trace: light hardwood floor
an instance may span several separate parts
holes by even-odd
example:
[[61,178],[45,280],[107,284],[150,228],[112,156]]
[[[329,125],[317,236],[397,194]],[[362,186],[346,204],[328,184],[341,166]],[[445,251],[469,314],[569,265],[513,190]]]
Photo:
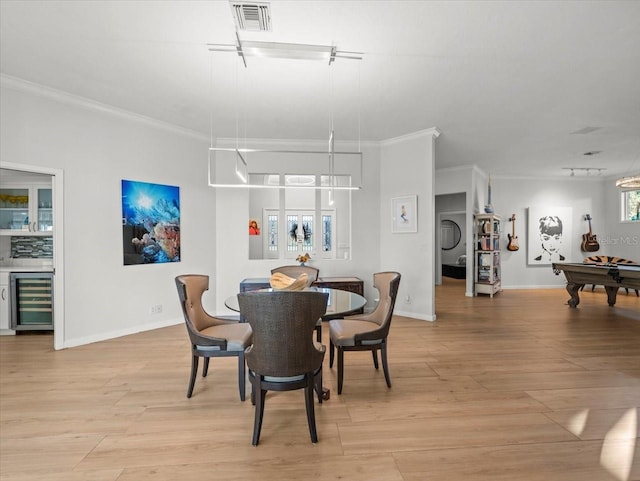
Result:
[[238,399],[235,358],[212,360],[208,378],[198,377],[192,399],[185,398],[191,356],[184,326],[180,325],[56,352],[50,335],[24,335],[0,338],[0,481],[117,481],[260,480],[481,481],[577,481],[640,480],[640,445],[638,435],[640,396],[640,299],[621,290],[616,308],[607,307],[605,291],[583,292],[579,309],[569,309],[565,290],[507,290],[494,297],[465,298],[461,281],[448,280],[436,290],[438,320],[433,323],[395,316],[388,345],[393,388],[387,390],[382,372],[373,370],[370,353],[346,352],[344,394],[337,396],[336,373],[325,358],[324,379],[332,398],[316,408],[319,442],[314,446],[309,439],[302,391],[268,394],[260,446],[252,448],[253,406]]

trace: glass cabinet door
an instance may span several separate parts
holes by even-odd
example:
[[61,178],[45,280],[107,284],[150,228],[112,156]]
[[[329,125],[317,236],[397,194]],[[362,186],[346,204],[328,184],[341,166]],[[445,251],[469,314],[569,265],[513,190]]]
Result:
[[29,217],[29,188],[0,188],[0,229],[5,230],[23,230],[23,225],[28,230],[30,220]]
[[49,231],[53,230],[53,218],[52,189],[48,188],[37,188],[37,231]]
[[6,235],[14,234],[18,232],[42,235],[50,235],[53,228],[53,214],[52,191],[51,187],[43,186],[30,186],[8,186],[0,187],[0,231]]

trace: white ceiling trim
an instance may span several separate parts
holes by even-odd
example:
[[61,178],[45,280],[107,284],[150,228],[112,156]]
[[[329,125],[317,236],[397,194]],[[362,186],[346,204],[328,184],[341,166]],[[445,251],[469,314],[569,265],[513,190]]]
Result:
[[139,114],[102,103],[76,95],[46,86],[3,74],[0,74],[0,86],[49,99],[57,102],[71,105],[95,112],[105,113],[117,117],[124,118],[156,128],[205,141],[210,142],[210,137],[206,136],[199,132],[187,129]]
[[427,136],[432,136],[434,139],[440,136],[441,132],[436,126],[431,128],[422,130],[415,132],[410,133],[400,136],[388,139],[383,140],[379,143],[384,146],[387,146],[407,141],[416,139]]

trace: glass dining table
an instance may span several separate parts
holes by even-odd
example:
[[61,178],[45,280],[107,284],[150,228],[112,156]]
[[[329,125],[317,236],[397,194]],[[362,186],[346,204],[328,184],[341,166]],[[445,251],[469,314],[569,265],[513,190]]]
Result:
[[[330,294],[328,295],[327,308],[325,313],[322,317],[322,321],[326,321],[358,312],[364,307],[367,301],[364,297],[356,293],[338,289],[318,287],[311,287],[304,290],[318,291]],[[225,301],[225,306],[229,309],[236,312],[240,311],[237,295],[229,296]],[[265,292],[271,292],[275,290],[271,288],[259,289],[259,291]]]

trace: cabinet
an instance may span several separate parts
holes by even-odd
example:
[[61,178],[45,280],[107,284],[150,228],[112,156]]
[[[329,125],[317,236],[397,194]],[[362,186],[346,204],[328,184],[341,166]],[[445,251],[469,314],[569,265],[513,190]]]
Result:
[[9,285],[9,272],[0,272],[0,333],[12,333],[12,331],[8,331],[10,326],[10,309],[9,300],[10,296]]
[[487,294],[491,296],[501,291],[501,273],[500,250],[501,218],[493,214],[476,214],[474,218],[474,276],[475,294]]
[[50,185],[6,185],[0,186],[0,235],[38,235],[51,236],[53,229],[53,213],[52,190]]

